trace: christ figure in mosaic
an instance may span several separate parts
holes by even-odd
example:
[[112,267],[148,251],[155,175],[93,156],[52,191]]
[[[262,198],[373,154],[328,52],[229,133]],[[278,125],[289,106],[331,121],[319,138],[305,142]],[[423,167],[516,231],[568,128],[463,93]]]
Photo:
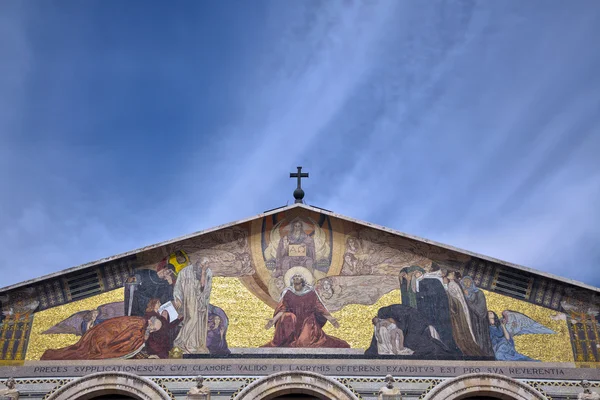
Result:
[[286,277],[290,285],[284,291],[271,319],[267,323],[265,328],[269,329],[275,325],[274,339],[262,347],[299,347],[322,348],[350,348],[349,344],[343,340],[325,334],[322,328],[328,320],[336,329],[340,325],[324,306],[314,289],[309,283],[312,279],[312,274],[304,267],[294,267],[287,272]]

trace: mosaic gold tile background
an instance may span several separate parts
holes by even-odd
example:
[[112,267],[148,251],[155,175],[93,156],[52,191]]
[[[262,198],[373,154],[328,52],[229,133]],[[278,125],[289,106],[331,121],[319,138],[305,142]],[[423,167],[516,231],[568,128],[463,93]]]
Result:
[[379,308],[393,304],[400,304],[400,290],[395,290],[383,296],[374,304],[370,306],[352,304],[345,307],[341,310],[331,314],[340,322],[340,326],[337,330],[328,322],[322,329],[329,335],[335,336],[346,341],[353,348],[365,349],[369,347],[372,339],[374,329],[371,321],[377,314]]
[[506,310],[516,311],[524,314],[556,332],[556,334],[531,334],[516,336],[514,337],[515,349],[520,353],[541,361],[548,362],[574,362],[572,347],[566,321],[552,319],[551,317],[557,315],[557,311],[552,310],[495,293],[483,290],[486,295],[488,310],[493,311],[501,318],[501,313]]
[[[251,294],[237,278],[214,278],[211,296],[211,303],[223,309],[229,318],[230,322],[227,337],[229,347],[259,347],[269,342],[273,337],[274,329],[266,330],[264,327],[266,323],[273,315],[273,309]],[[341,325],[337,330],[328,322],[323,329],[327,334],[335,336],[348,342],[352,348],[359,348],[366,349],[370,344],[373,333],[373,326],[370,320],[376,315],[379,308],[388,305],[400,303],[400,293],[398,289],[385,295],[375,304],[370,306],[358,305],[348,305],[341,310],[332,314]]]
[[264,327],[268,319],[272,318],[273,310],[262,301],[251,293],[240,281],[238,278],[231,278],[215,277],[213,280],[213,287],[211,293],[210,303],[224,310],[229,319],[229,327],[227,333],[227,343],[230,348],[237,347],[258,347],[268,342],[272,339],[273,329],[267,331]]
[[77,335],[67,334],[41,334],[46,330],[75,313],[84,310],[92,310],[100,305],[124,300],[124,290],[121,288],[82,300],[35,313],[25,360],[39,360],[46,349],[56,349],[71,345],[77,342],[82,337]]
[[[272,318],[273,309],[256,297],[236,278],[214,277],[211,303],[223,309],[230,319],[227,337],[229,348],[259,347],[271,340],[274,332],[273,327],[267,331],[264,327],[268,319]],[[556,334],[521,335],[514,338],[516,351],[538,360],[549,362],[573,362],[573,355],[566,321],[553,319],[558,312],[484,290],[489,310],[494,311],[499,315],[505,310],[519,311],[553,330]],[[44,331],[78,311],[93,309],[100,305],[123,300],[123,288],[83,300],[35,313],[29,344],[26,355],[26,360],[38,360],[46,349],[65,347],[78,341],[80,337],[75,335],[60,334],[56,335],[43,335]],[[380,307],[400,303],[400,291],[396,290],[383,296],[373,306],[349,305],[332,315],[340,322],[340,328],[336,329],[328,322],[323,329],[327,334],[335,336],[348,342],[352,348],[366,349],[370,344],[373,332],[371,321]]]

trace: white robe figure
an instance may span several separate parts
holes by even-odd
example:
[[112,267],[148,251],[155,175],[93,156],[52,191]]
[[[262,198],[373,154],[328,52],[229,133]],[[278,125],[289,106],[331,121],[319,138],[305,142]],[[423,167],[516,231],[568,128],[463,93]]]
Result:
[[473,331],[472,324],[470,316],[470,312],[467,305],[463,292],[460,286],[454,280],[450,280],[447,286],[447,294],[457,300],[460,304],[462,308],[462,312],[464,313],[466,322],[467,322],[469,331],[474,342],[477,343],[477,339],[476,339]]
[[180,311],[183,315],[183,324],[179,333],[174,342],[174,346],[180,348],[184,354],[205,354],[209,353],[206,343],[208,324],[208,309],[212,284],[212,272],[210,268],[205,267],[204,288],[202,288],[201,279],[198,279],[195,268],[197,269],[201,266],[191,265],[182,269],[178,275],[173,292],[174,301],[181,304]]
[[375,328],[375,332],[379,355],[409,355],[413,354],[413,350],[404,347],[404,336],[402,330],[398,329],[396,325],[392,322],[384,319],[378,319]]

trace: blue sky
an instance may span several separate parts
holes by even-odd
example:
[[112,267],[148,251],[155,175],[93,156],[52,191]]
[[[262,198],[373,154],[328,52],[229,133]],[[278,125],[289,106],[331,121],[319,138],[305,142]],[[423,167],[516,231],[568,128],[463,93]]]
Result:
[[4,258],[0,287],[262,212],[291,202],[295,182],[287,175],[302,164],[311,176],[304,184],[307,203],[406,232],[537,269],[600,286],[600,3],[596,1],[290,1],[45,1],[4,0],[0,5],[0,252]]

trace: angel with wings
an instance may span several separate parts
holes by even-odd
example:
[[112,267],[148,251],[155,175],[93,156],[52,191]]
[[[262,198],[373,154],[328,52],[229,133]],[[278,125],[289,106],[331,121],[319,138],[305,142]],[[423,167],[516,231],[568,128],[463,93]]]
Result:
[[90,310],[84,310],[75,313],[42,333],[45,334],[72,334],[82,336],[88,330],[104,321],[112,318],[124,316],[124,302],[114,302],[98,306],[96,309]]
[[500,361],[540,361],[531,358],[516,351],[513,337],[518,335],[529,334],[556,334],[552,330],[521,313],[514,311],[507,310],[502,312],[502,319],[498,318],[497,314],[492,311],[488,311],[488,315],[490,334],[492,344],[496,359]]
[[[284,220],[281,221],[274,226],[269,235],[269,244],[265,250],[264,254],[268,265],[274,263],[273,277],[282,277],[290,268],[298,266],[306,268],[317,278],[324,277],[327,271],[320,271],[321,260],[328,260],[331,251],[328,243],[326,234],[320,226],[312,219],[308,218],[309,222],[305,222],[300,218],[296,218],[290,222],[288,226],[282,228]],[[307,229],[313,230],[312,234],[307,234]]]

